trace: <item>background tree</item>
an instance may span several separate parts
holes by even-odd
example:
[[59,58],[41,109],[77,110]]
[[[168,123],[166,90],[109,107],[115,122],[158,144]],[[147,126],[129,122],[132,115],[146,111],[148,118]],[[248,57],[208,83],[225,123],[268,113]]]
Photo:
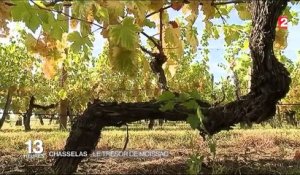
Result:
[[6,94],[6,98],[2,102],[3,110],[2,117],[0,121],[0,128],[2,127],[5,120],[9,114],[10,106],[13,100],[13,96],[18,94],[25,89],[27,84],[29,83],[32,76],[31,70],[34,59],[28,55],[23,53],[26,52],[24,47],[20,46],[15,43],[5,46],[3,45],[0,46],[0,63],[2,67],[0,71],[1,76],[0,84],[2,93]]

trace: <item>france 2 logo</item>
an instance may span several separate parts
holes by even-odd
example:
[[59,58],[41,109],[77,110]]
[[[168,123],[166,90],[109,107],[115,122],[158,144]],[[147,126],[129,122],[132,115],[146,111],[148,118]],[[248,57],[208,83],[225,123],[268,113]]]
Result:
[[279,29],[288,29],[288,20],[287,16],[279,16],[278,21],[278,25]]

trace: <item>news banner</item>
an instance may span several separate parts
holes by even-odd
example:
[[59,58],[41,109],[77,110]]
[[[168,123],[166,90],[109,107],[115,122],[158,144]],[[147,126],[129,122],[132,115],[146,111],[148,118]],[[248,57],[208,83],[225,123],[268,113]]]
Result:
[[27,145],[27,154],[24,155],[25,158],[40,158],[51,157],[55,158],[62,157],[87,157],[102,158],[106,157],[117,158],[117,157],[122,158],[150,158],[167,157],[169,156],[169,152],[164,150],[123,150],[125,151],[119,150],[97,150],[93,151],[90,155],[87,151],[70,151],[60,150],[44,151],[43,142],[40,140],[28,140],[28,141],[24,143]]

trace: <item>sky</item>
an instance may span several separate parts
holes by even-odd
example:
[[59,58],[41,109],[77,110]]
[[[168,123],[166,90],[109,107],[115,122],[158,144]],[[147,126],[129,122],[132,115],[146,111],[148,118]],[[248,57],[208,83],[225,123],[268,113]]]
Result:
[[[220,81],[221,77],[226,77],[229,75],[227,71],[217,65],[222,64],[227,64],[224,58],[225,50],[225,45],[224,36],[221,34],[219,39],[210,39],[208,49],[210,50],[209,61],[210,72],[214,75],[216,83],[219,79]],[[289,22],[288,29],[289,33],[287,42],[288,46],[283,52],[288,58],[294,61],[299,59],[298,52],[300,49],[299,43],[300,39],[300,24],[293,26]],[[101,30],[94,33],[95,38],[93,50],[92,52],[93,56],[97,57],[99,53],[101,53],[106,40],[100,34]],[[239,25],[244,23],[244,21],[240,20],[236,11],[234,10],[229,14],[229,18],[226,18],[226,22],[229,24],[237,24]],[[194,26],[196,26],[198,31],[198,36],[199,42],[204,29],[203,16],[204,15],[200,15],[196,21]],[[170,15],[170,20],[175,20],[176,18],[180,18],[182,14],[181,11],[176,11],[172,9],[168,9],[169,17]],[[150,28],[144,30],[148,35],[152,35],[157,33],[156,29],[148,29]],[[300,5],[293,5],[291,10],[298,12],[300,18]],[[222,24],[222,19],[214,19],[212,24]],[[146,38],[142,36],[141,41],[144,45],[146,42]],[[14,28],[17,26],[11,22],[10,28]],[[201,60],[201,55],[196,56],[196,60]],[[98,28],[96,26],[92,26],[92,32]],[[8,40],[2,39],[1,38],[1,42],[8,42]],[[18,35],[15,31],[10,35]],[[40,31],[36,31],[37,37]],[[202,47],[199,45],[198,50]]]

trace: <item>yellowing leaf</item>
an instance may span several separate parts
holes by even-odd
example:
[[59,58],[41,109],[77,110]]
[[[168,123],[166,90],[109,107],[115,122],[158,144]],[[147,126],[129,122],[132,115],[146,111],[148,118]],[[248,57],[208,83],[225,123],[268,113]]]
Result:
[[197,15],[193,13],[192,13],[185,19],[188,21],[188,25],[193,25],[195,22],[197,18]]
[[76,29],[76,28],[78,25],[78,20],[74,19],[71,19],[70,21],[70,25],[71,29]]
[[109,14],[108,9],[103,7],[98,4],[96,4],[97,11],[95,13],[95,18],[105,22],[109,22]]
[[150,7],[152,10],[156,11],[163,7],[164,3],[164,0],[151,0]]
[[129,12],[133,13],[136,19],[136,23],[140,25],[142,25],[144,22],[146,14],[148,10],[148,5],[151,3],[148,1],[130,1],[126,3],[127,9]]
[[165,43],[172,45],[176,45],[177,42],[180,41],[180,30],[179,26],[178,28],[173,28],[172,25],[169,25],[169,26],[165,28],[164,33],[164,37]]
[[103,37],[104,38],[108,38],[109,36],[109,30],[104,28],[103,30],[102,28],[101,34]]
[[32,34],[27,34],[25,37],[25,46],[30,50],[28,51],[32,51],[32,50],[35,46],[37,43],[37,41]]
[[105,7],[107,7],[107,8],[110,13],[114,12],[117,15],[122,15],[124,13],[124,9],[125,5],[122,1],[114,1],[109,0],[105,1]]
[[204,20],[206,20],[214,18],[214,17],[216,13],[216,9],[211,5],[211,1],[205,1],[201,2],[203,3],[201,10],[202,9],[204,15],[206,16]]
[[105,7],[107,8],[109,15],[109,24],[116,24],[119,22],[117,21],[120,16],[124,16],[124,13],[125,5],[123,1],[114,1],[109,0],[105,1]]
[[[162,22],[163,24],[167,24],[169,21],[169,14],[167,13],[163,13],[162,16]],[[159,13],[157,13],[153,15],[149,18],[152,20],[158,23],[159,23],[160,18],[159,15],[160,17]]]
[[249,40],[245,40],[244,45],[243,43],[243,48],[244,50],[249,49]]
[[192,48],[192,52],[195,53],[197,50],[198,44],[199,44],[197,36],[198,34],[197,35],[197,30],[191,27],[189,28],[188,28],[186,32],[186,36],[188,43],[191,47]]
[[176,1],[171,3],[171,8],[177,11],[178,11],[185,5],[183,4],[185,3]]
[[56,67],[54,59],[46,58],[43,65],[43,72],[45,76],[46,79],[50,79],[55,75],[56,71]]
[[40,7],[45,8],[46,8],[46,7],[42,1],[40,0],[35,0],[34,2]]
[[165,69],[167,69],[170,74],[171,77],[174,77],[176,73],[177,67],[178,69],[178,64],[174,61],[170,59],[164,64]]
[[165,26],[163,34],[164,38],[163,42],[165,50],[165,52],[168,58],[172,58],[177,59],[181,58],[183,54],[183,41],[181,40],[180,31],[180,27],[175,28],[174,29],[170,23],[167,28]]
[[189,1],[191,2],[183,6],[183,10],[182,8],[183,13],[188,13],[186,12],[191,11],[191,15],[192,14],[198,15],[199,13],[199,8],[200,2],[198,1]]
[[68,38],[68,34],[66,33],[65,32],[62,36],[62,39],[61,40],[57,40],[56,43],[56,47],[59,52],[64,52],[64,49],[68,47],[67,38]]
[[235,5],[235,7],[237,11],[240,18],[240,19],[245,20],[250,20],[251,18],[251,14],[247,7],[247,4],[245,4],[239,3]]
[[277,28],[276,31],[275,40],[274,45],[275,49],[283,50],[284,49],[287,47],[287,42],[288,30],[280,29]]
[[104,22],[103,24],[103,28],[101,32],[101,34],[103,37],[104,38],[108,38],[109,36],[108,23]]

